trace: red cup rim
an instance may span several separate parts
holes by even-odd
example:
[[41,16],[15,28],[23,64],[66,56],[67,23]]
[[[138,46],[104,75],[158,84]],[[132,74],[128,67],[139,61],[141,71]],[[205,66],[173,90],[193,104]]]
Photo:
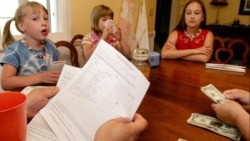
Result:
[[26,100],[26,95],[23,94],[19,92],[0,92],[0,113],[8,111],[16,108],[24,104],[25,104]]

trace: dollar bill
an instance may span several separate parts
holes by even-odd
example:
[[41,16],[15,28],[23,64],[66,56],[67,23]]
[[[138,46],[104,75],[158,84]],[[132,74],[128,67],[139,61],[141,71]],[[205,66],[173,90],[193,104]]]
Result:
[[206,85],[208,86],[201,87],[201,91],[212,100],[216,103],[224,103],[226,100],[225,96],[213,85],[211,84]]
[[236,141],[239,141],[241,137],[241,134],[238,128],[231,126],[222,122],[216,118],[200,114],[196,113],[192,113],[190,118],[187,121],[187,123],[203,128],[207,129],[216,133],[223,136],[227,137]]

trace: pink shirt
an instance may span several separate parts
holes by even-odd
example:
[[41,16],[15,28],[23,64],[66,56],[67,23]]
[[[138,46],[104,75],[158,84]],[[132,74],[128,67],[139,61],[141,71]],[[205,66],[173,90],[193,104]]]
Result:
[[[86,44],[85,43],[95,46],[96,46],[96,45],[100,39],[95,32],[90,32],[89,34],[85,35],[82,41],[82,44]],[[116,48],[119,43],[119,40],[114,37],[110,36],[106,41],[107,42],[111,45]]]
[[198,48],[203,46],[208,32],[210,31],[208,30],[202,30],[200,34],[192,39],[185,34],[185,33],[181,31],[177,31],[178,33],[178,37],[176,45],[176,49],[182,50],[183,49],[191,49]]

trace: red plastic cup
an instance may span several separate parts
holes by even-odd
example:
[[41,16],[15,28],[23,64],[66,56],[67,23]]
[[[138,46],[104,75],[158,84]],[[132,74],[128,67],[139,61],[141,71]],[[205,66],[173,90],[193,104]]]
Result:
[[23,94],[19,92],[1,92],[0,95],[0,140],[3,141],[25,141],[26,139],[27,122],[26,113],[26,96]]

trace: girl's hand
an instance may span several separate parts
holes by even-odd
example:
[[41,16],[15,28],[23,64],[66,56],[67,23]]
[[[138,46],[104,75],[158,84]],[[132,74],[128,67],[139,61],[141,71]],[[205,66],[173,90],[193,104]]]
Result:
[[[121,33],[121,29],[120,28],[116,26],[117,29],[115,33],[113,33],[114,37],[118,40],[120,41],[122,37]],[[113,28],[111,29],[113,30]],[[114,32],[115,31],[113,31],[113,32]]]
[[41,73],[41,79],[43,83],[45,83],[56,84],[60,76],[61,72],[59,71],[52,70],[48,71]]
[[196,54],[204,54],[208,56],[210,56],[212,53],[212,49],[208,46],[204,46],[196,49]]
[[110,34],[112,34],[113,30],[112,32],[112,27],[110,26],[108,26],[104,28],[101,38],[104,40],[107,40]]

